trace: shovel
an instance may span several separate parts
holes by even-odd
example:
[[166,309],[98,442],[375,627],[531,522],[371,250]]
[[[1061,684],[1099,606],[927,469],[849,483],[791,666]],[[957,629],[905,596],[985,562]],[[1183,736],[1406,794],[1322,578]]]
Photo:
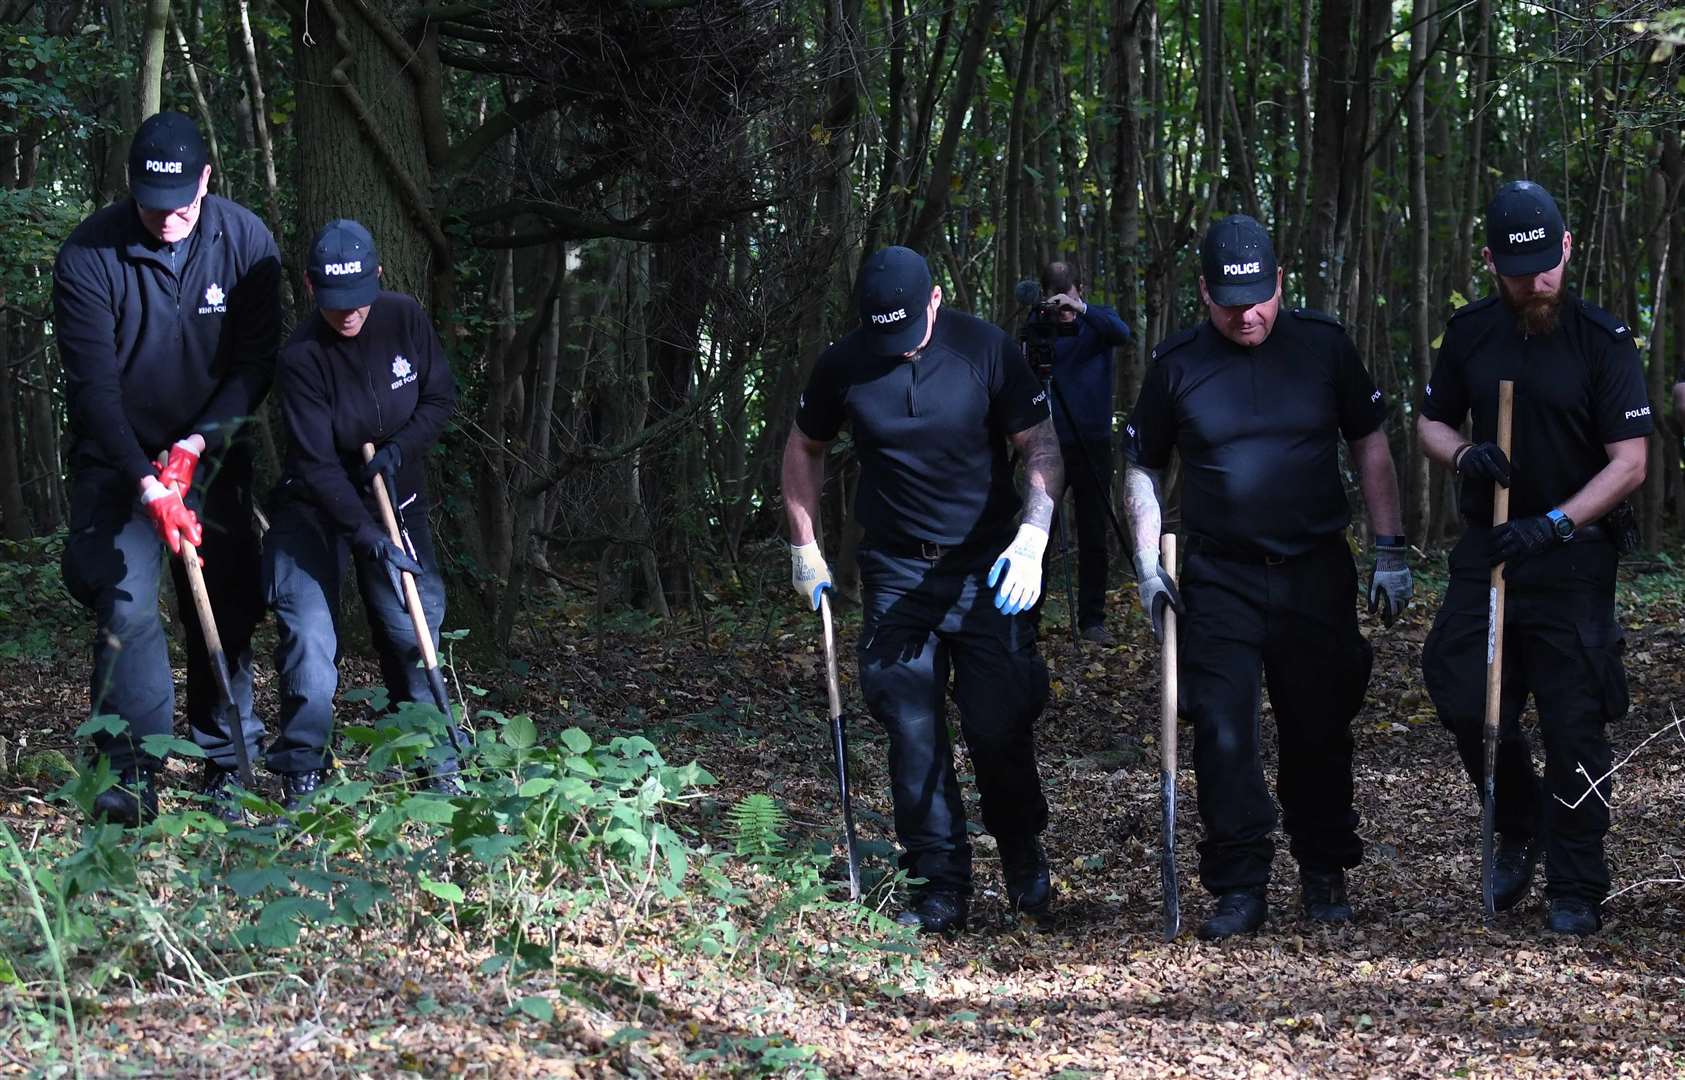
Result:
[[859,861],[847,772],[847,750],[845,726],[842,711],[829,589],[821,590],[820,603],[826,664],[827,687],[833,752],[842,806],[851,900],[858,901],[861,897]]

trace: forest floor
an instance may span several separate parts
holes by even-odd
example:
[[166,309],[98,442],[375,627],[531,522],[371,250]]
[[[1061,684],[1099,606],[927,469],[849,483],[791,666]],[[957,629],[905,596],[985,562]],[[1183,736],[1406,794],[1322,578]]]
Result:
[[[1054,689],[1037,737],[1053,818],[1046,838],[1059,894],[1053,919],[1019,922],[1006,910],[992,840],[976,835],[978,887],[971,932],[951,941],[882,936],[882,957],[844,955],[838,944],[857,930],[833,906],[780,926],[777,937],[719,958],[680,944],[706,905],[666,908],[630,934],[596,914],[579,918],[547,975],[554,1016],[522,1015],[449,934],[365,936],[354,950],[278,952],[247,978],[191,987],[165,973],[108,984],[95,1002],[79,1003],[82,1067],[91,1074],[349,1076],[765,1075],[894,1077],[1373,1076],[1685,1076],[1685,884],[1678,865],[1685,848],[1685,739],[1673,732],[1650,743],[1619,772],[1609,851],[1617,886],[1602,933],[1581,943],[1544,933],[1542,890],[1488,928],[1479,916],[1479,807],[1420,686],[1419,654],[1437,599],[1429,587],[1399,625],[1364,624],[1376,647],[1375,673],[1357,731],[1357,782],[1367,858],[1349,877],[1357,921],[1332,930],[1299,920],[1294,862],[1279,843],[1266,929],[1245,939],[1207,945],[1190,932],[1211,906],[1192,873],[1199,826],[1194,779],[1184,754],[1178,834],[1185,932],[1169,945],[1159,938],[1156,654],[1126,587],[1112,594],[1114,647],[1073,646],[1055,607],[1044,643]],[[647,735],[673,763],[697,759],[717,778],[717,806],[763,791],[783,806],[797,839],[837,835],[817,625],[779,597],[716,607],[706,623],[605,622],[561,605],[543,636],[520,643],[514,660],[468,673],[510,708]],[[1685,648],[1680,579],[1669,572],[1622,580],[1633,710],[1611,733],[1619,757],[1674,720]],[[0,730],[15,762],[19,744],[68,750],[85,696],[80,646],[50,662],[11,660],[0,669],[8,700]],[[883,875],[890,832],[883,739],[859,708],[850,647],[844,650],[844,697],[853,716],[853,788],[872,878]],[[69,1070],[63,1039],[21,1018],[20,997],[0,995],[0,1076]],[[0,793],[0,819],[30,844],[78,825],[38,787],[9,779]]]

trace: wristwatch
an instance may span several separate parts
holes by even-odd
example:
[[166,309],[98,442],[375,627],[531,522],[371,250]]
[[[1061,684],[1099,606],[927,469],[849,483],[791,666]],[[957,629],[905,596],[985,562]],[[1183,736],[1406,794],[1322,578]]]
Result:
[[1552,508],[1545,515],[1550,522],[1559,542],[1567,542],[1573,538],[1575,531],[1575,524],[1566,514],[1559,509]]

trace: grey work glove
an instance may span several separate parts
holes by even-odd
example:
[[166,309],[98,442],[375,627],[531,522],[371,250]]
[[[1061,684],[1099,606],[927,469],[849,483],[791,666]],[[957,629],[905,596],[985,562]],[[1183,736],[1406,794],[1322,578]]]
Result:
[[1174,580],[1164,571],[1155,552],[1143,552],[1136,555],[1134,562],[1138,581],[1138,591],[1143,610],[1149,614],[1153,634],[1156,639],[1162,640],[1164,612],[1168,607],[1179,614],[1183,613],[1183,605]]
[[1402,546],[1377,546],[1369,593],[1369,613],[1374,614],[1379,608],[1385,625],[1390,626],[1398,615],[1404,611],[1413,595],[1413,581],[1406,557],[1408,548]]

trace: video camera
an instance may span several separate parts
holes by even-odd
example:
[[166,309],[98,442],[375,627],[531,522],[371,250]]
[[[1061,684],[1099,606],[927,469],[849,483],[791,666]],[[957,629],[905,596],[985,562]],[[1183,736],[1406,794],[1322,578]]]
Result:
[[1022,280],[1015,287],[1014,297],[1019,304],[1030,309],[1020,327],[1018,339],[1026,358],[1039,379],[1046,382],[1051,376],[1055,353],[1055,342],[1058,337],[1072,337],[1078,334],[1077,324],[1058,318],[1059,305],[1051,300],[1043,300],[1039,286],[1032,280]]

